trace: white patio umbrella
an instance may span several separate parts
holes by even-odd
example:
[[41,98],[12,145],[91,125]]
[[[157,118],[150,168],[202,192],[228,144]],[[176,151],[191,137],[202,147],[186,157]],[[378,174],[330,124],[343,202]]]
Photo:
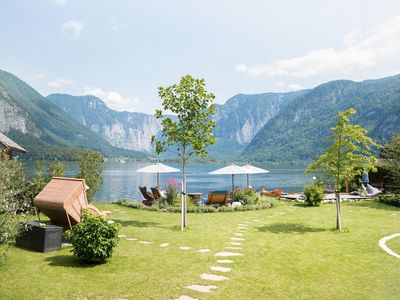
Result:
[[246,174],[247,171],[243,168],[237,165],[233,164],[227,166],[216,170],[211,172],[209,172],[209,174],[216,175],[224,175],[228,174],[232,175],[232,190],[234,193],[234,175],[239,174]]
[[161,186],[159,185],[160,181],[160,177],[159,174],[162,173],[169,173],[180,172],[180,170],[176,168],[171,167],[161,163],[158,162],[156,163],[139,169],[135,171],[141,173],[157,173],[157,186]]
[[249,175],[252,174],[258,174],[269,173],[269,171],[264,169],[253,166],[253,165],[248,164],[241,167],[246,170],[247,178],[247,184],[248,188],[250,186]]

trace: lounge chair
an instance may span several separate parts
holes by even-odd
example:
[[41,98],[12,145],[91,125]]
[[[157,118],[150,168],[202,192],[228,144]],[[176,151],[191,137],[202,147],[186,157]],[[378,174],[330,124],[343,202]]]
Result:
[[262,189],[260,193],[262,197],[263,196],[272,197],[277,197],[277,198],[281,197],[284,193],[284,191],[280,189],[274,189],[273,191],[269,191]]
[[163,194],[158,187],[151,187],[151,191],[154,198],[158,200],[159,199],[164,197]]
[[81,221],[81,214],[83,209],[87,209],[91,213],[95,215],[107,216],[110,212],[106,211],[102,212],[92,205],[88,204],[86,194],[86,189],[87,187],[84,179],[67,178],[59,177],[54,177],[38,195],[34,198],[34,206],[50,218],[52,224],[72,229],[72,227]]
[[148,191],[146,186],[140,187],[139,185],[139,189],[142,194],[144,198],[145,199],[141,202],[145,205],[148,206],[152,206],[156,201],[156,199],[152,193]]
[[210,193],[209,191],[208,198],[206,204],[209,205],[220,205],[218,206],[224,205],[226,204],[228,197],[228,192],[226,191],[211,191]]

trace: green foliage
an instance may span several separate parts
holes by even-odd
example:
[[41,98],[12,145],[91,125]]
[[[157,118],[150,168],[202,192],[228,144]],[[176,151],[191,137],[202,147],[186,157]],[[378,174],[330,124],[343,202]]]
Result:
[[351,180],[356,176],[360,176],[366,171],[376,171],[375,163],[376,159],[373,155],[373,151],[372,147],[381,147],[375,141],[366,135],[367,130],[358,125],[350,124],[350,117],[357,111],[352,108],[338,113],[336,120],[336,124],[332,129],[331,135],[328,138],[330,145],[325,149],[323,154],[307,167],[306,173],[317,172],[321,174],[326,181],[331,182],[335,182],[335,188],[337,197],[336,201],[337,215],[337,229],[341,231],[340,204],[340,192],[342,184],[346,179]]
[[176,119],[164,116],[162,110],[156,110],[155,117],[161,120],[162,129],[161,134],[163,139],[158,140],[153,135],[152,140],[156,145],[156,151],[158,154],[165,151],[166,146],[176,147],[177,155],[185,159],[194,154],[203,157],[207,156],[206,148],[215,142],[213,135],[213,131],[215,124],[210,117],[215,113],[215,108],[213,104],[214,94],[206,92],[204,79],[196,79],[189,75],[181,77],[179,85],[175,84],[165,88],[159,86],[159,95],[162,100],[162,106],[165,111],[171,112],[176,115]]
[[389,205],[400,207],[400,193],[386,193],[384,194],[378,195],[377,198],[378,201]]
[[395,182],[400,182],[400,134],[393,134],[391,143],[385,145],[383,149],[381,157],[384,161],[384,165],[383,167],[387,173],[390,181]]
[[260,201],[260,195],[256,193],[253,189],[247,188],[244,189],[240,191],[236,191],[233,196],[234,201],[239,202],[241,202],[242,205],[249,205],[258,204]]
[[65,175],[65,166],[62,162],[56,161],[55,162],[51,162],[48,166],[48,178],[50,179],[54,177],[64,177]]
[[319,206],[324,197],[325,194],[323,186],[323,182],[317,181],[312,183],[311,183],[304,186],[304,191],[305,201],[306,205],[311,206]]
[[83,220],[72,228],[73,229],[66,232],[66,237],[71,243],[73,247],[72,252],[75,255],[90,263],[103,263],[111,257],[119,239],[118,236],[119,224],[115,224],[111,221],[107,221],[104,217],[92,215],[88,211],[83,211],[82,216]]
[[19,160],[15,159],[10,159],[3,149],[0,148],[0,264],[4,262],[6,247],[9,242],[14,240],[18,232],[19,225],[16,215],[18,211],[25,210],[28,204],[24,195],[24,191],[26,185],[23,166]]
[[179,203],[179,193],[177,185],[173,184],[168,184],[166,188],[166,190],[165,197],[162,197],[159,201],[159,203],[160,207],[177,206]]
[[87,150],[83,152],[83,154],[80,160],[79,168],[79,172],[76,176],[76,178],[83,178],[90,189],[87,191],[87,195],[88,201],[92,201],[96,192],[102,183],[102,177],[101,175],[103,167],[104,160],[102,156],[99,152],[95,152]]

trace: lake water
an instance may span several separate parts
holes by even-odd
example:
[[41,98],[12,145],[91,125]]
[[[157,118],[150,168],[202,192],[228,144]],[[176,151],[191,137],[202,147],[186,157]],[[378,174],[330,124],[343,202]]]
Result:
[[[103,175],[103,184],[100,189],[96,194],[96,201],[112,201],[120,199],[142,199],[138,187],[144,185],[148,187],[156,185],[156,174],[137,173],[136,170],[150,164],[142,162],[135,162],[119,163],[107,162],[104,166]],[[304,176],[304,168],[296,167],[293,168],[262,165],[256,165],[271,172],[263,174],[250,175],[250,185],[257,189],[263,186],[268,190],[277,188],[285,190],[287,192],[298,192],[303,190],[303,185],[313,180],[310,176]],[[189,163],[187,167],[187,192],[201,192],[205,198],[210,190],[230,190],[232,185],[231,180],[231,175],[209,175],[208,172],[226,166],[221,164],[193,164]],[[181,173],[169,173],[167,174],[160,174],[160,184],[163,189],[167,180],[174,179],[181,185]],[[78,162],[66,162],[66,176],[74,176],[77,172],[78,166]],[[242,187],[246,187],[246,175],[235,175],[235,186]],[[33,174],[33,163],[27,163],[26,168],[28,174]],[[181,169],[179,163],[169,163],[168,165]]]

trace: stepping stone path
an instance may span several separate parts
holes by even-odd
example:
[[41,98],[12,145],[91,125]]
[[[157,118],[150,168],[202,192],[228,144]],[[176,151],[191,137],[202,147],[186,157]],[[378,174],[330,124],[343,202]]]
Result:
[[215,256],[220,257],[238,256],[243,256],[243,254],[242,253],[228,252],[219,252],[215,254]]
[[212,274],[210,274],[204,273],[200,275],[201,278],[205,280],[216,281],[220,281],[229,280],[229,278],[225,276]]
[[242,247],[236,247],[228,246],[226,247],[225,248],[225,249],[238,250],[242,250]]
[[261,221],[257,219],[255,220],[251,220],[254,222],[259,222]]
[[139,239],[135,238],[126,238],[126,240],[131,241],[135,241]]
[[237,231],[238,229],[239,231],[249,229],[246,227],[237,227]]
[[223,264],[230,264],[235,262],[231,260],[230,260],[217,260],[218,263]]
[[245,239],[244,238],[232,237],[229,239],[234,240],[241,241],[245,241]]
[[117,236],[120,238],[125,238],[127,236],[125,235],[121,235],[123,234]]
[[206,285],[208,286],[202,285],[189,285],[191,286],[186,286],[185,288],[200,292],[206,293],[210,293],[212,290],[217,288],[217,286],[213,285]]
[[189,250],[192,248],[190,247],[184,246],[180,246],[179,249],[182,250],[187,251],[185,250]]
[[160,247],[168,247],[169,245],[169,243],[162,243],[161,242]]
[[216,266],[212,266],[209,268],[213,271],[226,272],[230,272],[231,270],[231,268],[225,267]]
[[239,228],[241,226],[248,227],[250,225],[244,224],[238,224]]
[[202,253],[210,252],[210,249],[201,249],[197,250],[197,252]]
[[234,233],[234,235],[239,236],[243,236],[243,233]]
[[239,246],[243,244],[239,242],[230,242],[231,245]]
[[197,300],[199,299],[195,298],[185,295],[183,295],[178,298],[175,300]]
[[147,241],[139,241],[139,243],[146,244],[151,244],[151,242]]

